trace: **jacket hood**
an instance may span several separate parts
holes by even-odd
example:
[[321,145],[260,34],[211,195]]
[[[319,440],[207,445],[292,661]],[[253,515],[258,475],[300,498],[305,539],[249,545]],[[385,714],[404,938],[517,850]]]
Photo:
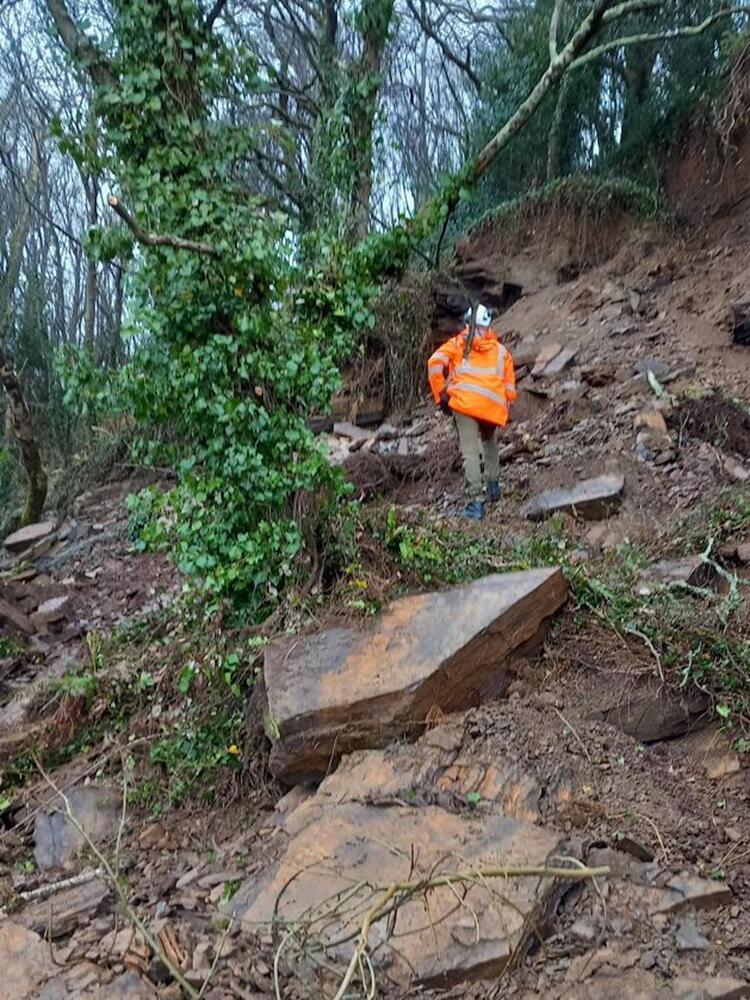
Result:
[[[498,343],[498,338],[494,330],[490,328],[477,329],[472,344],[472,351],[484,352],[491,349],[494,345]],[[462,332],[462,336],[467,337],[469,331],[467,326]]]

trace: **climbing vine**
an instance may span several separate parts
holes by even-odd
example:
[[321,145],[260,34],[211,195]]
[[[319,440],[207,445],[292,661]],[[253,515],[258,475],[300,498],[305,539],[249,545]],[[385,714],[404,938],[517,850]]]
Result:
[[[129,226],[135,262],[129,331],[139,346],[106,395],[110,404],[129,410],[145,433],[137,448],[142,460],[175,468],[178,480],[168,492],[150,491],[134,500],[133,518],[142,528],[140,545],[168,548],[182,570],[195,576],[210,595],[230,598],[250,616],[262,615],[279,591],[304,569],[299,559],[305,543],[320,528],[304,511],[326,511],[342,495],[342,480],[329,466],[307,423],[312,413],[325,411],[339,383],[338,363],[350,348],[354,331],[371,323],[366,255],[349,261],[334,241],[317,243],[314,265],[283,215],[275,213],[243,187],[243,166],[260,134],[236,129],[217,112],[221,97],[234,83],[250,89],[260,84],[251,55],[225,50],[220,39],[203,30],[195,0],[121,0],[116,5],[111,75],[96,87],[96,109],[102,127],[107,169],[116,180],[117,205]],[[91,243],[101,255],[122,251],[123,226],[93,235]],[[198,250],[153,244],[145,234],[175,234]],[[87,379],[70,378],[71,390],[81,390]],[[306,502],[312,495],[327,497],[327,504]]]

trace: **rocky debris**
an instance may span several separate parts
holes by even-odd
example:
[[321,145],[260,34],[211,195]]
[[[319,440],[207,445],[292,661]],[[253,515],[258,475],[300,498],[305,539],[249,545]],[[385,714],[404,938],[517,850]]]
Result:
[[66,935],[94,918],[110,894],[106,883],[99,879],[94,879],[83,884],[64,889],[47,898],[43,898],[26,904],[17,916],[18,922],[27,928],[41,935],[57,939]]
[[362,428],[351,423],[343,421],[334,424],[333,429],[333,433],[340,437],[344,437],[352,441],[366,440],[371,436],[369,431]]
[[739,483],[745,483],[750,481],[750,469],[730,456],[722,453],[720,457],[722,471],[733,481]]
[[582,481],[570,488],[557,488],[546,491],[523,505],[520,510],[521,516],[533,521],[539,521],[557,512],[568,512],[588,520],[598,520],[604,518],[617,509],[621,501],[624,488],[624,477],[617,474],[609,474]]
[[750,985],[744,981],[729,976],[679,976],[670,984],[674,997],[678,1000],[739,1000],[739,998],[750,996]]
[[710,946],[710,942],[700,930],[694,916],[688,915],[679,922],[676,933],[676,947],[679,952],[696,951],[706,951]]
[[22,635],[28,636],[34,634],[35,630],[34,624],[31,619],[12,604],[4,599],[0,598],[0,623],[10,627]]
[[550,378],[560,375],[568,366],[573,360],[578,352],[578,347],[563,348],[544,368],[541,374],[545,378]]
[[[37,813],[34,829],[34,856],[38,866],[41,870],[64,866],[74,858],[84,845],[85,839],[69,818],[65,810],[41,810]],[[71,789],[65,793],[74,816],[87,835],[98,845],[115,834],[118,826],[120,803],[119,798],[111,788],[92,785]]]
[[605,721],[643,743],[651,743],[680,736],[709,721],[710,700],[699,692],[678,694],[667,689],[655,687],[651,690],[640,690],[636,692],[618,692],[616,701],[595,711],[591,717]]
[[740,761],[737,755],[733,753],[725,753],[718,752],[709,755],[705,765],[706,775],[710,780],[720,781],[733,775],[738,773],[741,769]]
[[718,586],[719,578],[715,568],[699,555],[675,560],[664,560],[654,564],[643,572],[642,580],[647,590],[648,584],[658,584],[664,586],[685,586],[697,588],[710,588]]
[[670,366],[659,358],[648,358],[640,359],[634,366],[634,371],[635,375],[643,375],[647,377],[650,372],[658,381],[664,381],[670,372]]
[[381,747],[399,736],[419,736],[430,713],[455,711],[473,706],[490,693],[502,693],[510,683],[512,656],[542,635],[548,619],[566,600],[567,585],[559,568],[488,576],[469,585],[444,592],[419,594],[394,601],[384,613],[362,628],[342,627],[274,642],[264,652],[264,682],[256,695],[267,733],[273,743],[270,765],[274,775],[291,784],[325,776],[341,755],[354,749]]
[[687,875],[671,879],[667,882],[666,887],[658,896],[651,912],[656,914],[677,912],[687,907],[691,907],[695,909],[707,909],[727,905],[733,900],[732,892],[728,886],[720,882],[699,878],[691,878]]
[[721,547],[720,554],[722,559],[731,563],[745,565],[750,563],[750,542],[743,542],[741,543],[729,543]]
[[[329,963],[335,959],[342,968],[347,966],[364,913],[391,883],[417,881],[448,872],[494,865],[540,864],[558,849],[558,837],[554,832],[504,816],[497,810],[463,816],[435,806],[375,805],[345,802],[331,804],[289,838],[279,862],[260,872],[242,886],[229,904],[248,932],[257,934],[273,925],[300,926],[311,913],[328,915],[328,920],[317,922],[313,933],[320,948],[326,947]],[[547,879],[503,877],[501,892],[495,893],[490,878],[469,883],[460,889],[462,904],[456,907],[456,887],[439,886],[430,891],[428,917],[420,893],[402,903],[393,922],[378,920],[371,929],[369,951],[381,992],[393,988],[450,986],[477,978],[494,978],[529,941],[557,903],[559,892]],[[347,894],[347,908],[338,905],[342,892]],[[307,955],[317,943],[309,938]],[[303,954],[296,961],[307,964]]]
[[734,302],[730,306],[730,322],[733,342],[738,345],[743,346],[750,346],[750,295],[745,298]]
[[531,373],[533,377],[538,377],[543,373],[548,365],[562,350],[562,345],[556,342],[546,344],[537,355]]
[[634,418],[634,427],[637,431],[636,446],[636,455],[643,461],[652,461],[656,464],[663,464],[674,459],[675,455],[672,437],[669,432],[663,412],[658,406],[649,406],[640,410]]
[[7,550],[14,554],[19,554],[24,552],[35,544],[45,539],[54,533],[56,525],[54,521],[46,521],[25,526],[6,537],[4,544]]
[[43,625],[55,623],[66,617],[67,612],[71,609],[71,601],[70,596],[66,594],[48,599],[41,603],[32,616],[32,620],[35,625]]
[[[589,952],[576,959],[575,973],[577,980],[561,993],[556,991],[550,996],[560,1000],[616,1000],[621,997],[630,1000],[715,1000],[733,1000],[750,995],[750,986],[742,980],[725,976],[705,975],[681,976],[665,981],[652,972],[641,968],[628,968],[612,947],[595,952]],[[632,958],[632,951],[624,955]],[[573,978],[569,972],[566,980]]]
[[333,804],[356,802],[379,806],[436,805],[453,810],[484,807],[491,803],[499,807],[503,814],[530,823],[540,822],[540,802],[565,802],[571,791],[562,772],[544,784],[510,752],[502,758],[477,752],[466,732],[466,716],[458,716],[424,733],[414,745],[396,744],[382,750],[356,751],[345,756],[336,770],[325,778],[314,795],[298,786],[276,805],[280,824],[292,835],[320,816],[321,812]]
[[2,971],[0,978],[0,1000],[35,1000],[43,995],[41,991],[44,983],[55,975],[58,970],[52,960],[48,946],[38,934],[6,918],[0,917],[0,967]]

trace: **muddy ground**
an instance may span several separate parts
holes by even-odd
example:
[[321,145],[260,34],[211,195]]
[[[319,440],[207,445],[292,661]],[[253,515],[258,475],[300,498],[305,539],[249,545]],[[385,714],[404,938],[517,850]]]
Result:
[[[493,539],[500,566],[518,543],[544,533],[518,515],[522,503],[543,490],[614,470],[626,477],[622,507],[599,528],[567,516],[563,525],[574,560],[592,569],[616,566],[628,542],[654,560],[681,553],[697,512],[748,494],[750,425],[743,411],[725,400],[750,401],[750,349],[732,346],[727,321],[729,303],[750,287],[748,233],[734,222],[695,239],[629,227],[606,260],[561,283],[561,262],[545,260],[541,244],[525,247],[522,264],[538,281],[501,319],[498,329],[518,358],[522,398],[501,444],[524,443],[503,465],[503,498],[481,526],[462,526],[452,518],[461,501],[460,467],[452,427],[427,404],[408,418],[425,426],[403,455],[360,449],[345,461],[361,503],[376,512],[394,503],[405,520],[436,521],[472,538]],[[613,635],[596,616],[571,606],[559,616],[540,653],[518,671],[508,698],[473,709],[463,719],[463,752],[470,757],[515,763],[542,787],[538,822],[559,832],[584,861],[613,864],[612,880],[568,890],[540,940],[494,981],[459,985],[439,995],[457,997],[750,996],[750,925],[750,794],[741,719],[731,728],[705,706],[677,738],[643,740],[594,715],[614,699],[625,705],[660,687],[652,653],[639,638]],[[40,899],[22,897],[57,880],[102,867],[84,854],[63,870],[39,870],[33,862],[35,822],[58,798],[37,773],[2,806],[0,957],[8,971],[0,997],[179,997],[180,986],[131,919],[134,910],[193,989],[211,998],[315,995],[282,966],[273,984],[278,942],[227,926],[222,907],[240,881],[271,863],[281,848],[283,819],[294,805],[280,787],[254,764],[208,801],[158,815],[135,802],[124,811],[116,852],[131,909],[121,906],[103,875]],[[48,682],[65,674],[68,663],[96,656],[96,636],[135,625],[139,658],[150,648],[155,676],[163,653],[152,613],[175,602],[182,582],[166,559],[133,552],[122,498],[142,483],[128,479],[91,493],[59,525],[70,530],[25,574],[7,563],[2,596],[31,620],[46,599],[68,597],[63,615],[23,638],[23,650],[0,660],[0,762],[7,775],[20,751],[42,737],[65,746],[84,722],[49,692]],[[93,742],[52,771],[58,788],[102,782],[122,788],[122,747]],[[704,906],[654,914],[648,894],[679,878],[702,881]],[[553,340],[578,350],[568,367],[554,379],[529,375],[536,355]],[[637,415],[656,406],[668,433],[645,437]],[[148,741],[160,727],[146,712],[134,739]],[[642,373],[645,363],[659,362],[655,388]],[[731,559],[723,564],[742,581],[748,570]],[[750,540],[744,527],[728,537],[735,547]],[[555,252],[565,258],[564,232]]]

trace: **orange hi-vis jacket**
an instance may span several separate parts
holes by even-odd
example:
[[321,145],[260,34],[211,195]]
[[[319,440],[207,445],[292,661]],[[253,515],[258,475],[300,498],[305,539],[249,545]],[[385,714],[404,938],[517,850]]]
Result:
[[464,358],[468,327],[445,343],[430,358],[428,364],[428,378],[435,402],[439,405],[442,392],[447,389],[450,408],[455,412],[503,427],[508,421],[509,404],[516,399],[515,370],[511,354],[498,340],[494,330],[488,329],[476,329],[469,358]]

